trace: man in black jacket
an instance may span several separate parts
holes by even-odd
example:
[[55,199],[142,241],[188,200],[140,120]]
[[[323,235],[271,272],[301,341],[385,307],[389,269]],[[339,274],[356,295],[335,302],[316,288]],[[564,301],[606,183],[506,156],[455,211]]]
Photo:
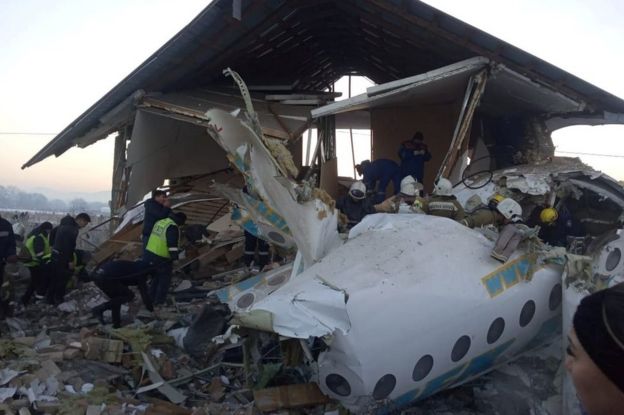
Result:
[[0,318],[4,318],[5,316],[10,315],[10,311],[8,299],[4,297],[8,290],[4,283],[4,268],[6,263],[13,263],[17,261],[16,250],[16,242],[11,223],[1,217],[0,218]]
[[84,227],[91,221],[89,215],[85,213],[80,213],[74,218],[68,215],[61,219],[59,226],[56,229],[52,246],[51,266],[51,273],[52,279],[50,283],[47,295],[47,299],[48,303],[57,305],[61,303],[65,294],[66,286],[74,268],[73,261],[76,242],[80,228]]
[[151,299],[147,290],[147,276],[153,269],[148,263],[141,261],[127,261],[120,260],[107,262],[103,265],[94,273],[92,277],[97,286],[109,297],[109,301],[92,309],[93,313],[104,325],[103,312],[110,309],[112,313],[113,328],[119,328],[121,325],[121,305],[130,302],[134,299],[135,295],[129,287],[134,286],[138,287],[143,303],[148,311],[154,311]]
[[170,202],[165,191],[159,190],[154,190],[152,193],[152,198],[145,201],[144,206],[145,211],[144,216],[142,235],[143,247],[143,251],[145,254],[145,249],[155,223],[168,217],[171,213]]

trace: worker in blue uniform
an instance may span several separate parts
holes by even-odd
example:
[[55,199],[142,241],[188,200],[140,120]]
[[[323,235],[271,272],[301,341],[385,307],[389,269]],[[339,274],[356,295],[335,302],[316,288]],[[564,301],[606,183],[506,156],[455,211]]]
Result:
[[392,181],[395,195],[399,192],[401,179],[402,179],[400,167],[395,161],[387,159],[378,159],[373,161],[365,160],[360,164],[356,165],[357,173],[363,176],[362,180],[366,187],[370,191],[375,191],[373,199],[373,203],[381,203],[385,198],[387,185]]
[[401,161],[401,170],[402,178],[410,175],[414,177],[419,183],[423,183],[424,173],[424,163],[431,160],[432,156],[424,142],[424,137],[422,132],[416,132],[411,140],[404,141],[399,148],[398,155]]

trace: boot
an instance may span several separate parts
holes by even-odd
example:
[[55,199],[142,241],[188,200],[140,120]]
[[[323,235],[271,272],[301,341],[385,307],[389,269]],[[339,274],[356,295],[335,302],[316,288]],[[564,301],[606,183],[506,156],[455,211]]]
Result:
[[91,311],[92,312],[92,316],[98,320],[102,325],[106,325],[103,314],[104,312],[108,307],[107,308],[107,303],[94,307]]

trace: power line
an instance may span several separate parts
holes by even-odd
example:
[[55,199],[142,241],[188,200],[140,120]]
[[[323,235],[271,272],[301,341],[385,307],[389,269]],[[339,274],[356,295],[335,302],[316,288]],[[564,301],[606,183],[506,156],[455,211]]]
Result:
[[53,133],[33,132],[0,132],[0,135],[56,135],[59,133]]
[[624,158],[624,155],[614,155],[608,154],[592,153],[578,152],[562,151],[556,150],[556,153],[565,154],[583,155],[590,156],[606,157],[619,158]]

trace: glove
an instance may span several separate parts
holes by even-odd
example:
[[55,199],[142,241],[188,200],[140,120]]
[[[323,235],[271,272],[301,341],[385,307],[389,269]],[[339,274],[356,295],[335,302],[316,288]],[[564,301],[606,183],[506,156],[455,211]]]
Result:
[[423,204],[421,200],[417,198],[415,200],[410,208],[410,210],[411,210],[416,213],[424,213],[423,206]]
[[18,262],[18,257],[15,255],[11,255],[7,257],[6,260],[7,263],[14,263]]

